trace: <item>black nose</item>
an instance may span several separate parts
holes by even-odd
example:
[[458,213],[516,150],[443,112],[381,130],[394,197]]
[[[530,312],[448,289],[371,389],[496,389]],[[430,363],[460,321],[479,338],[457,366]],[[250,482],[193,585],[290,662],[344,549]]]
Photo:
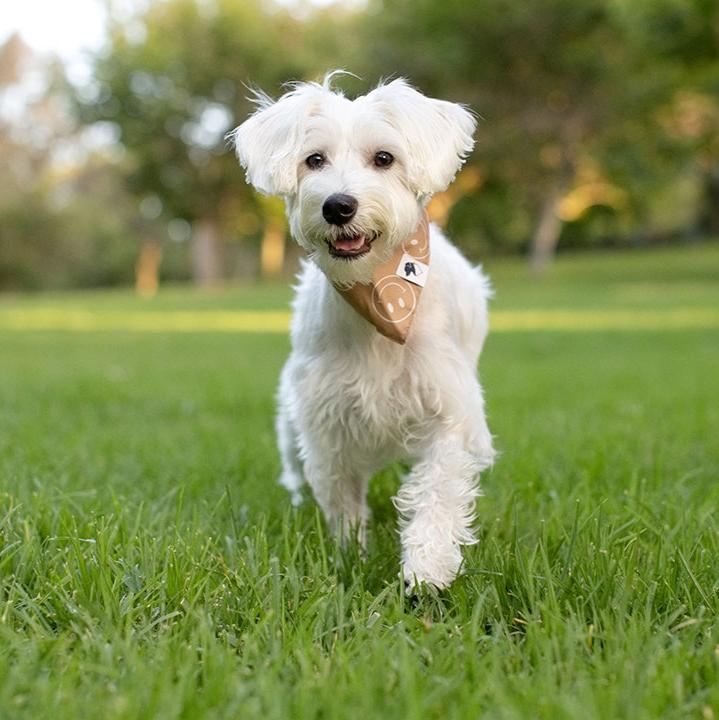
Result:
[[353,197],[346,194],[337,193],[328,197],[324,203],[322,209],[322,213],[325,220],[329,223],[335,225],[343,225],[350,221],[356,213],[358,205],[358,201]]

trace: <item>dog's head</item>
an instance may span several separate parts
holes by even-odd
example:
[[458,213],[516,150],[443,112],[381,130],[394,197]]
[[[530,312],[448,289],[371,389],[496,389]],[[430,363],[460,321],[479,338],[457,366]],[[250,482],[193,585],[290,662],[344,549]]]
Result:
[[297,84],[276,102],[263,95],[258,97],[258,110],[234,131],[235,146],[250,183],[261,193],[284,196],[292,234],[333,282],[343,285],[369,281],[375,267],[412,233],[421,218],[422,208],[432,194],[447,188],[473,146],[474,117],[461,105],[426,97],[399,78],[351,101],[330,87],[331,74],[322,85],[314,83]]

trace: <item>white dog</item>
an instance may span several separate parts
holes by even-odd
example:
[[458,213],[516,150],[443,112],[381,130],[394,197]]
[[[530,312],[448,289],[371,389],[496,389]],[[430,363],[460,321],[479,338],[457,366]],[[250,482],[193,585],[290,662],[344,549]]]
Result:
[[487,279],[452,246],[437,227],[430,226],[431,268],[405,345],[384,337],[340,295],[340,290],[370,284],[374,273],[420,226],[428,199],[449,185],[473,146],[474,118],[463,106],[426,97],[399,78],[351,101],[331,88],[331,74],[322,83],[298,83],[277,101],[258,95],[258,110],[233,133],[237,151],[250,183],[261,193],[283,195],[293,237],[310,255],[299,276],[291,333],[292,351],[279,380],[277,430],[283,468],[281,483],[298,499],[301,486],[307,481],[331,526],[342,536],[355,531],[364,543],[368,510],[365,496],[371,476],[388,463],[401,458],[413,465],[394,501],[401,517],[402,574],[410,588],[423,582],[442,588],[453,582],[462,564],[461,546],[475,542],[473,527],[479,472],[491,464],[495,453],[485,417],[482,391],[476,376],[477,361],[488,329],[487,302],[491,293]]

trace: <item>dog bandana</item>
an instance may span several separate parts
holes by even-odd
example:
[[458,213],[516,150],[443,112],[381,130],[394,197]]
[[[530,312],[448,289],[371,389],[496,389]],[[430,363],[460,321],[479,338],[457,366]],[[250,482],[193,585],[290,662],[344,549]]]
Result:
[[430,256],[429,241],[429,222],[426,213],[416,230],[395,252],[390,259],[377,267],[370,282],[366,284],[358,283],[349,288],[334,287],[338,292],[358,313],[372,324],[383,335],[393,341],[403,345],[406,341],[419,303],[422,290],[428,277]]

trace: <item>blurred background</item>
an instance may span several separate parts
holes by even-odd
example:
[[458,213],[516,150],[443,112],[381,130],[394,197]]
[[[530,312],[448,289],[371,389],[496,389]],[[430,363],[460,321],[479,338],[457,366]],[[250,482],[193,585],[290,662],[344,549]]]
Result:
[[281,201],[260,197],[249,188],[224,136],[250,113],[248,85],[277,96],[290,79],[320,79],[327,69],[346,68],[360,77],[341,77],[337,83],[351,95],[364,93],[382,77],[403,75],[425,93],[470,105],[480,117],[477,148],[451,189],[433,200],[430,213],[474,261],[497,255],[523,255],[534,274],[541,274],[557,252],[581,249],[695,245],[719,237],[719,4],[714,0],[487,0],[355,0],[335,3],[283,0],[76,0],[66,3],[28,0],[3,7],[0,18],[0,292],[133,285],[141,295],[153,295],[161,283],[189,282],[204,285],[289,275],[297,268],[298,252],[287,236]]

